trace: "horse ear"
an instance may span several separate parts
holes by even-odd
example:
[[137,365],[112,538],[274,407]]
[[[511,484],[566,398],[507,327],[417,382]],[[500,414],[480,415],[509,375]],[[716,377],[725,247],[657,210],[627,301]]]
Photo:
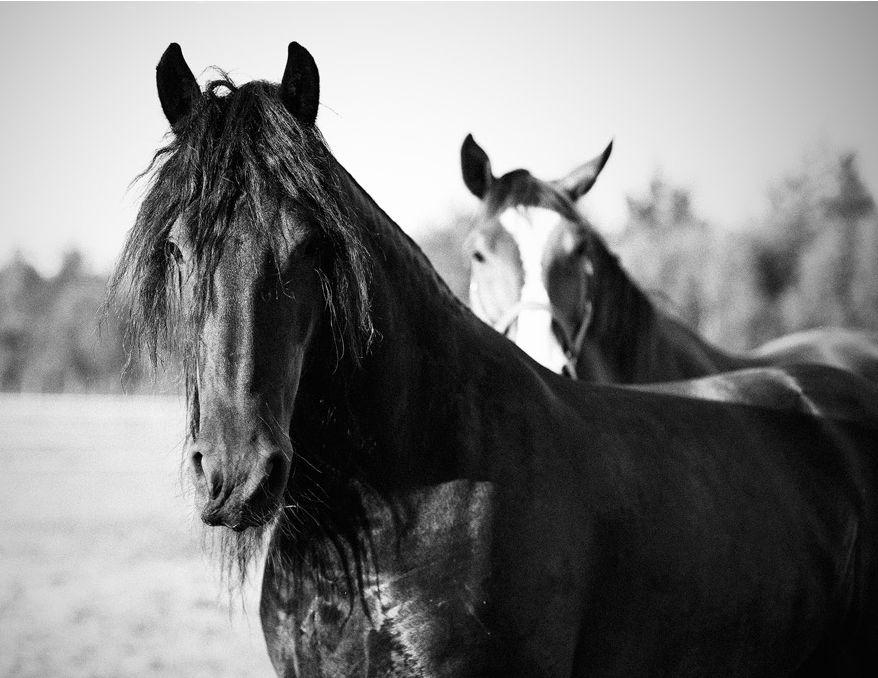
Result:
[[172,127],[191,112],[194,104],[202,94],[195,78],[185,61],[179,44],[171,43],[163,54],[156,68],[156,78],[159,97],[164,114]]
[[611,154],[613,146],[612,140],[606,148],[603,153],[577,168],[565,177],[555,182],[574,202],[588,192],[594,184]]
[[313,125],[316,119],[319,100],[319,74],[315,61],[309,52],[297,42],[290,42],[288,49],[288,58],[279,90],[281,100],[289,112],[300,122],[308,126]]
[[463,179],[466,186],[477,198],[484,199],[494,179],[491,168],[490,161],[486,153],[475,141],[472,134],[467,134],[461,148],[461,160]]

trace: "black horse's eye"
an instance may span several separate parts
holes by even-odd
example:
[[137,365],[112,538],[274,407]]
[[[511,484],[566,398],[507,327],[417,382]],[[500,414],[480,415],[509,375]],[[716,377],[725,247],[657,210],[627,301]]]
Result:
[[579,258],[585,256],[587,253],[588,247],[586,241],[582,241],[573,249],[572,253],[573,257]]
[[472,258],[476,261],[480,263],[482,263],[486,260],[484,256],[480,251],[476,250],[472,253]]
[[177,244],[169,240],[164,244],[165,255],[167,259],[172,260],[177,264],[181,264],[183,261],[183,255],[181,250]]

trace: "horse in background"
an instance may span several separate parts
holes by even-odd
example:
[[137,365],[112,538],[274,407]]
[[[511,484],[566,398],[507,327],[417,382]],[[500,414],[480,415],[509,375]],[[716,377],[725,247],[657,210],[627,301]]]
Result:
[[[329,151],[316,126],[320,78],[312,56],[297,43],[290,43],[281,83],[214,81],[202,93],[177,44],[170,45],[157,66],[158,94],[174,136],[155,156],[152,180],[111,282],[114,295],[127,300],[134,340],[152,355],[173,355],[183,361],[189,421],[184,449],[203,522],[224,535],[225,556],[243,570],[268,537],[260,614],[271,660],[279,676],[523,677],[873,674],[878,667],[878,427],[840,410],[833,419],[717,402],[568,380],[551,373],[478,319],[450,293],[418,248],[351,177]],[[851,380],[851,399],[865,409],[875,400],[875,389]]]
[[689,379],[753,367],[816,363],[845,369],[878,385],[878,335],[848,329],[819,329],[803,331],[774,340],[746,354],[737,355],[719,349],[655,305],[633,281],[592,225],[576,208],[576,202],[591,189],[610,156],[612,142],[603,153],[557,181],[542,181],[521,168],[495,179],[486,152],[468,134],[460,152],[465,185],[482,202],[477,225],[466,243],[471,263],[470,306],[477,315],[553,371],[586,380],[620,383],[647,383]]

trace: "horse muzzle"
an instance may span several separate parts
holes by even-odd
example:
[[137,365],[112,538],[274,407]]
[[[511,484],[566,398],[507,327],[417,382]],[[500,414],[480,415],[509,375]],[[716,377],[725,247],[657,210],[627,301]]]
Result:
[[508,335],[517,345],[539,363],[553,372],[560,374],[567,363],[567,358],[560,344],[552,332],[552,313],[548,307],[523,306],[518,312],[514,326]]
[[235,450],[216,448],[208,449],[196,445],[190,456],[197,493],[204,503],[201,508],[201,520],[209,526],[223,526],[239,531],[262,525],[270,520],[279,507],[289,474],[291,454],[279,448],[267,450],[245,449],[250,446]]

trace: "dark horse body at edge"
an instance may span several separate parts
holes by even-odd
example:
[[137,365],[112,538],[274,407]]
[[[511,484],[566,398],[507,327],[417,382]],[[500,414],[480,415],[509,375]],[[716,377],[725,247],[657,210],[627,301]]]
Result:
[[[181,351],[187,377],[189,424],[187,448],[205,522],[229,535],[228,554],[245,560],[249,534],[271,528],[260,611],[271,659],[282,676],[680,676],[873,675],[878,663],[876,458],[878,428],[864,423],[576,382],[549,373],[455,301],[417,248],[330,155],[314,125],[318,96],[318,71],[308,52],[292,42],[282,83],[211,83],[202,94],[177,45],[169,47],[158,67],[159,95],[174,132],[124,251],[113,285],[132,294],[132,324],[145,344]],[[868,385],[854,385],[854,400],[876,397]]]

